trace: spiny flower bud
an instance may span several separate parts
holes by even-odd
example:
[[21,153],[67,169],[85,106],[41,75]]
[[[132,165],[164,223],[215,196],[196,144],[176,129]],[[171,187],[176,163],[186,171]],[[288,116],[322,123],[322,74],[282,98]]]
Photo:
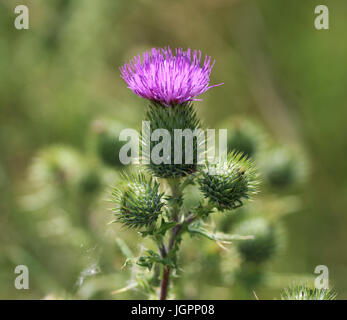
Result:
[[296,285],[298,286],[294,286],[284,289],[284,290],[281,295],[281,299],[284,300],[335,300],[337,295],[334,291],[328,289],[324,289],[310,288],[306,285]]
[[144,174],[140,173],[138,176],[128,176],[124,175],[124,179],[120,185],[121,186],[115,188],[112,194],[114,198],[113,199],[117,206],[114,210],[116,217],[116,221],[123,223],[127,227],[140,229],[141,228],[150,226],[155,223],[159,215],[164,204],[162,200],[164,194],[159,192],[159,184],[151,178],[147,178]]
[[79,188],[82,194],[87,195],[91,195],[98,192],[100,189],[102,185],[101,177],[99,172],[93,168],[87,168],[87,169],[81,177],[79,181]]
[[199,178],[200,189],[204,195],[220,211],[234,209],[243,205],[243,199],[249,199],[251,195],[256,192],[258,183],[256,171],[251,160],[247,159],[240,153],[230,153],[226,161],[222,161],[215,163],[208,163],[204,170],[202,170],[200,180]]
[[120,167],[123,165],[119,159],[119,152],[124,143],[125,142],[119,141],[119,135],[123,127],[122,125],[117,122],[113,121],[97,120],[93,122],[92,127],[93,132],[96,134],[96,146],[97,152],[103,163],[109,166],[114,167]]
[[270,186],[274,188],[287,188],[300,182],[301,178],[305,176],[305,165],[304,160],[301,155],[295,153],[290,150],[283,148],[275,148],[266,154],[266,155],[262,161],[262,165],[264,169],[264,175]]
[[[171,178],[184,177],[197,171],[198,165],[198,146],[203,143],[205,139],[201,124],[191,103],[189,102],[168,107],[161,104],[153,102],[148,108],[146,115],[146,119],[150,125],[150,131],[153,132],[158,129],[163,129],[167,130],[170,136],[170,154],[168,160],[159,164],[155,164],[150,154],[146,153],[144,147],[142,151],[143,156],[149,163],[147,167],[154,176],[162,178]],[[193,136],[190,146],[187,140],[183,135],[179,138],[181,143],[177,144],[178,139],[175,136],[175,129],[186,130],[190,130]],[[147,140],[150,144],[150,151],[160,142],[155,142],[143,132],[142,140],[145,145]],[[175,160],[175,156],[180,150],[182,157],[180,163]],[[186,158],[186,146],[192,156],[191,161]]]
[[261,218],[254,218],[243,221],[241,225],[237,229],[236,233],[242,235],[251,235],[255,238],[245,241],[240,241],[238,244],[238,250],[240,254],[246,262],[262,263],[266,261],[272,257],[276,251],[278,247],[278,240],[277,233],[274,226],[269,224],[265,219]]
[[259,149],[261,144],[264,137],[263,133],[256,125],[249,121],[241,119],[236,119],[231,123],[233,124],[228,126],[228,130],[227,147],[229,151],[241,152],[247,157],[253,157]]

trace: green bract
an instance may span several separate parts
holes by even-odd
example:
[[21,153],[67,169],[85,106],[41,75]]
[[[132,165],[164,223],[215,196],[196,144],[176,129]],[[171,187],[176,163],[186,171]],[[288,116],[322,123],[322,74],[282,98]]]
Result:
[[[201,129],[201,124],[197,118],[196,113],[191,103],[188,102],[168,107],[158,103],[153,102],[149,106],[147,111],[145,120],[149,122],[151,134],[157,129],[164,129],[168,131],[170,135],[171,145],[171,151],[168,163],[155,164],[143,147],[143,157],[149,161],[148,168],[151,174],[157,177],[164,178],[173,178],[184,177],[197,171],[198,166],[197,161],[197,154],[199,139],[194,137],[192,145],[186,147],[192,152],[193,158],[192,163],[187,163],[185,153],[186,145],[187,141],[183,138],[180,150],[182,151],[182,159],[181,164],[175,164],[175,142],[175,129],[190,130],[194,133],[195,129]],[[149,142],[151,151],[161,141],[152,141],[147,135],[143,133],[142,140],[145,145],[147,140]],[[202,130],[200,130],[199,137],[204,142],[204,138]]]
[[208,163],[201,173],[201,178],[199,179],[200,189],[206,198],[220,211],[234,209],[243,205],[242,200],[250,198],[250,196],[256,192],[257,188],[257,175],[255,169],[251,160],[247,159],[240,153],[230,153],[226,161],[220,161],[214,164],[212,163]]
[[126,227],[141,229],[139,228],[151,226],[154,222],[155,223],[159,215],[161,214],[161,210],[164,204],[162,200],[163,194],[159,192],[159,184],[151,178],[148,178],[142,173],[135,176],[128,176],[124,175],[124,181],[119,187],[115,188],[112,194],[113,196],[113,200],[117,206],[114,210],[116,217],[116,221],[123,223]]

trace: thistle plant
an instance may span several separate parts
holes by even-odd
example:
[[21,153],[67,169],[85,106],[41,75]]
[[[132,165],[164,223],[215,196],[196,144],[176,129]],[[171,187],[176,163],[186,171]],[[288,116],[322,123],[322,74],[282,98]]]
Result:
[[298,285],[294,285],[290,287],[284,289],[281,295],[281,299],[284,300],[335,300],[337,295],[336,292],[330,289],[325,289],[311,288],[306,284],[302,284]]
[[[159,298],[166,299],[171,285],[170,280],[178,268],[178,252],[184,233],[202,236],[212,240],[225,242],[238,239],[236,236],[209,231],[208,218],[217,211],[222,212],[227,210],[229,215],[234,210],[238,208],[257,191],[258,179],[253,162],[241,153],[231,152],[226,159],[220,156],[207,160],[206,153],[202,153],[203,162],[198,151],[205,145],[206,137],[193,105],[193,101],[199,101],[198,96],[213,87],[220,85],[210,85],[210,76],[214,63],[208,55],[202,61],[201,51],[176,49],[173,53],[169,47],[143,53],[142,59],[138,56],[120,68],[122,78],[134,93],[149,101],[145,120],[150,130],[163,129],[169,134],[167,149],[159,139],[149,139],[148,135],[142,134],[143,165],[136,174],[124,175],[123,181],[114,188],[113,195],[115,220],[128,228],[135,229],[144,237],[151,238],[156,245],[157,251],[147,250],[139,257],[129,263],[135,262],[137,266],[147,268],[151,278],[150,284],[160,283]],[[185,191],[188,186],[194,186],[201,190],[201,198],[198,204],[188,206],[185,200]],[[177,130],[196,132],[191,142],[185,136],[179,145],[182,157],[178,163],[175,135]],[[160,161],[151,157],[151,151],[157,149]],[[148,291],[156,293],[155,285],[151,285]]]

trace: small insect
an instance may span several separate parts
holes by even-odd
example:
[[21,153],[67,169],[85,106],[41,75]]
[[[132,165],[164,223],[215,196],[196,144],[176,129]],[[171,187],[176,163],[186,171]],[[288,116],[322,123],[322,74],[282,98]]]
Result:
[[244,175],[246,171],[246,168],[245,167],[241,167],[238,169],[238,173],[241,175]]

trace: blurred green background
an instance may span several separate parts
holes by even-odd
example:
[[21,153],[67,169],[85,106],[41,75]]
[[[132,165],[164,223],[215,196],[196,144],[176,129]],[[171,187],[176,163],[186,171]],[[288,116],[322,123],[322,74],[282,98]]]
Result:
[[[216,59],[211,82],[225,84],[204,94],[203,101],[195,104],[199,114],[207,126],[214,128],[225,127],[227,122],[240,117],[249,118],[261,125],[277,144],[285,146],[299,146],[306,154],[309,168],[305,184],[296,191],[300,194],[300,206],[296,213],[285,216],[283,221],[287,229],[287,247],[268,268],[277,284],[256,292],[260,299],[278,297],[280,288],[290,283],[295,274],[312,275],[317,264],[329,267],[330,283],[342,299],[347,298],[346,253],[347,229],[347,140],[346,136],[347,100],[347,2],[343,0],[324,1],[330,11],[330,29],[318,31],[314,27],[314,8],[322,2],[315,0],[196,0],[192,1],[146,0],[31,0],[2,0],[0,4],[0,261],[0,299],[61,298],[143,298],[141,291],[112,292],[128,285],[131,271],[122,268],[125,259],[121,249],[124,240],[132,250],[140,250],[140,237],[116,225],[107,225],[112,219],[107,201],[119,175],[118,171],[101,165],[95,156],[96,136],[103,133],[105,122],[116,121],[120,126],[139,128],[146,102],[131,93],[119,75],[118,67],[131,57],[153,47],[167,46],[199,49]],[[200,248],[199,239],[188,240],[182,253],[187,274],[195,274],[200,278],[195,281],[184,275],[178,282],[177,298],[226,299],[244,297],[228,290],[228,285],[209,276],[215,262],[209,258],[217,246],[213,242],[201,246],[205,251],[198,257],[189,247]],[[14,285],[14,267],[19,264],[28,265],[30,272],[30,290],[15,290]],[[30,12],[30,30],[17,30],[14,26],[14,7],[19,4],[27,4]],[[57,161],[64,167],[63,176],[55,167]],[[193,261],[200,267],[195,271]],[[229,271],[224,265],[223,275]]]

